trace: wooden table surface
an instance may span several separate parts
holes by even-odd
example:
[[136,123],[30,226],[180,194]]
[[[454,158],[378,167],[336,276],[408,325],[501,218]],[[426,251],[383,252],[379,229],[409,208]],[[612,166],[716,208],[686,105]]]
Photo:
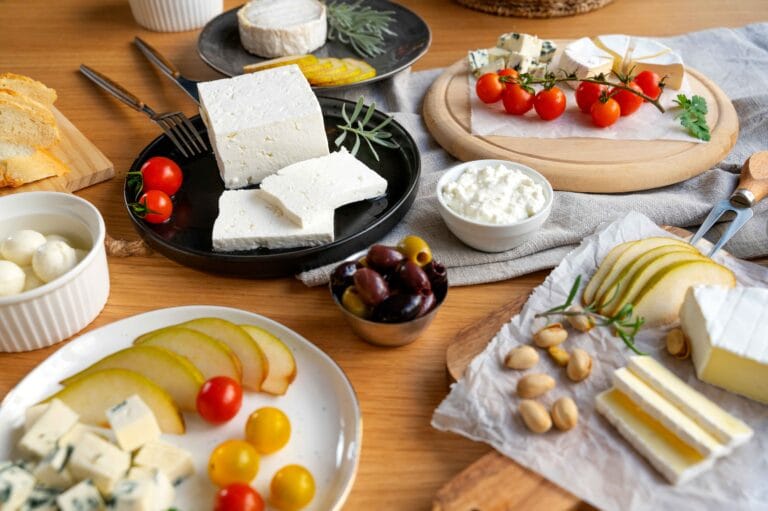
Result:
[[[365,430],[360,470],[346,510],[429,510],[433,495],[442,484],[489,450],[488,446],[433,430],[429,424],[432,412],[446,394],[445,345],[457,331],[517,296],[526,294],[545,277],[540,273],[500,283],[453,289],[434,324],[417,343],[398,349],[380,349],[365,344],[353,335],[329,300],[326,289],[308,289],[293,278],[253,281],[206,275],[156,256],[109,260],[112,290],[106,309],[89,328],[101,326],[121,318],[154,309],[191,304],[209,304],[244,308],[277,320],[305,336],[331,355],[348,374],[361,401]],[[165,110],[182,110],[191,115],[196,108],[180,90],[151,68],[130,42],[135,34],[146,38],[191,77],[211,79],[220,77],[199,59],[196,52],[197,31],[172,34],[148,33],[133,22],[127,0],[3,0],[0,4],[0,70],[28,74],[58,90],[58,107],[114,162],[119,177],[78,193],[95,204],[102,212],[112,237],[136,239],[122,206],[122,176],[142,147],[159,133],[146,119],[96,90],[76,70],[85,62],[113,77],[149,103]],[[500,32],[514,30],[551,38],[568,38],[612,32],[628,32],[640,35],[670,35],[717,26],[738,26],[768,19],[768,1],[756,0],[620,0],[594,13],[573,17],[545,20],[502,18],[471,11],[447,0],[400,0],[425,18],[433,30],[432,48],[414,69],[446,66],[461,57],[468,48],[491,46]],[[578,501],[537,476],[525,474],[526,484],[521,484],[520,509],[554,509],[553,502],[562,510],[579,507]],[[0,355],[0,395],[5,395],[26,373],[62,345],[31,353]],[[526,501],[530,491],[545,492],[554,499]],[[226,8],[237,6],[238,0],[225,0]]]

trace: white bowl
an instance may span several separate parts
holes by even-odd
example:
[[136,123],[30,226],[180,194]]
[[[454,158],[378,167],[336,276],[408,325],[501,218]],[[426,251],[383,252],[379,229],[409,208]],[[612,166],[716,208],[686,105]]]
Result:
[[[439,212],[450,231],[465,244],[475,249],[486,252],[503,252],[516,247],[532,237],[535,233],[546,221],[550,215],[554,197],[554,193],[551,185],[543,175],[529,167],[511,161],[487,159],[471,161],[460,164],[448,169],[438,181],[436,191],[437,195]],[[503,165],[508,168],[519,170],[529,176],[544,187],[546,198],[544,207],[531,217],[509,224],[493,224],[472,220],[462,216],[450,209],[443,199],[442,190],[446,184],[457,179],[464,170]]]
[[175,32],[191,30],[201,27],[223,11],[223,0],[130,0],[130,7],[136,22],[147,29],[160,32]]
[[0,240],[15,231],[23,229],[33,229],[47,235],[54,234],[62,235],[73,243],[76,248],[87,249],[87,254],[72,270],[44,285],[16,295],[0,297],[0,352],[16,352],[33,350],[53,345],[79,332],[94,320],[105,306],[109,293],[109,277],[104,242],[106,230],[104,222],[98,210],[89,202],[70,194],[54,192],[27,192],[0,197]]

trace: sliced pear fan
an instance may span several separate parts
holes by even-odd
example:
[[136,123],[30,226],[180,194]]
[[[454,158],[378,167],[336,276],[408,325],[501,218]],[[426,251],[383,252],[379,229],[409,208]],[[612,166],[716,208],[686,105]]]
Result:
[[269,371],[265,380],[262,385],[261,390],[264,392],[275,395],[283,395],[296,377],[297,371],[295,360],[291,349],[287,346],[278,338],[264,329],[249,325],[240,325],[260,346],[268,361],[269,367]]

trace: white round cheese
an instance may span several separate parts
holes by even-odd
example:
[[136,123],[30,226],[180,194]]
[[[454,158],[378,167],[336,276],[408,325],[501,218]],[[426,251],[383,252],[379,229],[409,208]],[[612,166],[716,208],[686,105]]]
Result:
[[20,266],[26,266],[30,264],[33,254],[38,247],[46,243],[46,239],[43,235],[36,231],[30,230],[20,230],[7,237],[0,245],[0,253],[2,257]]
[[46,243],[38,248],[35,252],[32,259],[32,267],[39,278],[44,282],[49,282],[71,270],[77,264],[78,260],[76,252],[73,248],[63,241],[55,240]]
[[246,50],[259,56],[270,58],[306,54],[312,52],[325,44],[327,33],[326,5],[316,0],[252,0],[238,11],[238,21],[241,43]]
[[23,291],[25,282],[25,274],[22,268],[16,264],[10,261],[0,260],[0,296],[9,296],[17,294]]

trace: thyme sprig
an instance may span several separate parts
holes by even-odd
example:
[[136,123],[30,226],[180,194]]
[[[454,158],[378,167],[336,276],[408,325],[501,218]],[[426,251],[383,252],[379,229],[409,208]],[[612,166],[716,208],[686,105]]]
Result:
[[393,117],[389,116],[383,121],[374,127],[368,129],[367,125],[375,113],[375,103],[370,103],[361,120],[359,118],[363,112],[365,106],[364,101],[364,97],[360,96],[351,115],[347,115],[346,104],[342,105],[341,113],[346,124],[336,126],[343,131],[334,141],[337,148],[341,147],[347,136],[350,132],[354,135],[355,141],[350,151],[351,155],[356,155],[361,145],[361,140],[365,141],[375,159],[379,162],[379,156],[374,147],[374,144],[384,147],[394,149],[398,148],[399,144],[391,139],[393,134],[383,129],[392,122]]
[[[544,317],[559,316],[563,317],[584,315],[592,319],[597,326],[613,327],[614,334],[618,336],[630,350],[639,355],[646,355],[635,346],[635,337],[644,324],[644,318],[640,317],[634,318],[634,306],[627,302],[618,312],[611,316],[606,316],[597,312],[595,303],[589,304],[581,310],[569,310],[573,303],[581,285],[581,276],[577,276],[569,292],[566,302],[541,313],[535,314],[536,318]],[[613,296],[606,305],[616,298],[618,294],[618,288]]]
[[362,0],[352,3],[332,2],[327,4],[328,34],[328,39],[338,41],[348,45],[359,55],[364,58],[372,58],[385,52],[383,40],[386,35],[397,35],[388,28],[394,20],[394,11],[382,11],[362,5]]

